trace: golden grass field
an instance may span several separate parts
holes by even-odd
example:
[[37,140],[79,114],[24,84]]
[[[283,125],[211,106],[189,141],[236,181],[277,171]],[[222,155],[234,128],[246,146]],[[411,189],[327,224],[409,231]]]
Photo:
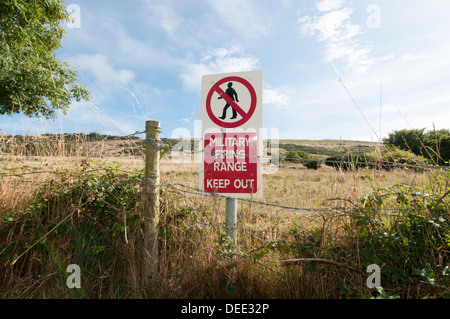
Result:
[[[433,172],[398,169],[390,170],[360,169],[346,171],[323,166],[316,170],[307,169],[300,164],[282,162],[276,173],[264,175],[264,197],[259,200],[276,206],[247,201],[238,201],[238,243],[233,251],[224,235],[225,202],[223,198],[198,196],[194,190],[198,188],[198,163],[175,163],[167,153],[161,160],[161,196],[160,279],[150,295],[139,287],[139,257],[141,232],[137,229],[120,233],[115,242],[117,251],[110,251],[109,262],[114,258],[125,259],[124,264],[116,267],[99,260],[97,265],[92,267],[101,274],[89,281],[90,288],[80,294],[84,298],[219,298],[360,298],[375,293],[365,286],[366,275],[360,256],[359,242],[346,239],[359,233],[351,218],[352,209],[375,190],[400,185],[421,189],[433,182]],[[93,170],[110,165],[117,167],[120,173],[132,175],[144,168],[144,157],[117,154],[117,142],[104,142],[90,145],[93,154],[80,156],[72,149],[70,154],[59,149],[36,156],[24,156],[20,150],[1,154],[0,216],[22,210],[37,197],[36,190],[50,188],[49,181],[56,180],[61,183],[77,183],[75,174],[86,166]],[[1,260],[5,271],[0,279],[5,287],[0,289],[0,298],[76,298],[81,296],[68,290],[59,282],[52,281],[61,271],[52,264],[69,264],[76,254],[63,249],[58,246],[70,241],[70,234],[58,239],[53,228],[45,228],[52,231],[44,240],[54,239],[50,261],[42,262],[37,252],[27,259],[28,264],[22,263],[20,270],[8,260]],[[11,244],[18,233],[22,234],[25,223],[16,221],[0,238]],[[326,258],[330,263],[303,263],[286,266],[282,261],[294,258]],[[416,298],[423,295],[415,290],[418,285],[407,282],[401,292],[401,298]],[[48,216],[64,215],[77,199],[69,199],[68,205],[48,208]],[[305,249],[311,234],[323,238],[317,248]],[[343,142],[326,141],[309,143],[326,147],[341,147]],[[386,293],[398,293],[398,285],[388,282],[384,285]],[[132,207],[124,205],[124,209],[137,210],[129,213],[141,214],[139,203]],[[292,237],[293,228],[297,231],[306,237]],[[440,183],[448,188],[448,178],[444,176]],[[332,262],[345,264],[348,268],[338,266]],[[386,223],[391,218],[380,216]],[[140,141],[130,141],[136,146]],[[39,236],[47,235],[44,230]]]

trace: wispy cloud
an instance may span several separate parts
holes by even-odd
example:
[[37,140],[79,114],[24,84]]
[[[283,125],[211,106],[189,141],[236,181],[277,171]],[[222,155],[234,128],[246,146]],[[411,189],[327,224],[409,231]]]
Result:
[[133,71],[126,69],[119,69],[115,67],[107,56],[99,53],[95,54],[81,54],[71,57],[68,61],[71,65],[82,70],[82,79],[92,92],[94,104],[100,103],[106,100],[111,95],[121,87],[127,86],[132,82],[135,77],[135,73]]
[[97,54],[91,55],[85,54],[81,54],[72,58],[71,62],[79,65],[83,71],[91,74],[94,78],[93,82],[99,85],[104,86],[109,86],[113,88],[126,85],[131,81],[132,81],[135,76],[134,72],[129,70],[123,69],[115,69],[111,63],[108,57],[102,54]]
[[176,5],[171,1],[163,0],[145,0],[144,2],[149,13],[148,20],[150,23],[160,27],[166,31],[172,37],[178,29],[183,19],[177,12],[175,8]]
[[[186,63],[184,71],[180,76],[185,90],[200,91],[201,85],[201,79],[203,75],[229,73],[255,70],[259,68],[260,61],[257,57],[247,54],[239,46],[234,46],[226,48],[217,48],[207,51],[202,57],[198,63]],[[263,103],[272,105],[278,108],[290,107],[290,96],[278,88],[273,87],[268,84],[264,83],[263,88]]]
[[263,103],[266,104],[271,104],[278,108],[285,108],[290,106],[290,97],[288,94],[284,93],[278,89],[265,85],[263,89]]
[[269,15],[265,15],[260,12],[260,1],[248,0],[249,1],[235,0],[220,1],[214,0],[206,0],[214,10],[218,18],[224,25],[224,27],[232,30],[243,39],[248,40],[258,38],[268,33],[269,31],[268,27],[270,23],[268,20]]
[[317,40],[324,43],[324,56],[327,61],[344,60],[349,69],[355,72],[362,73],[366,71],[377,61],[371,55],[371,46],[363,43],[359,40],[359,36],[363,34],[363,29],[361,25],[352,23],[351,17],[355,9],[345,6],[346,0],[325,0],[316,4],[318,14],[313,16],[307,15],[300,17],[297,22],[300,26],[300,29],[303,36],[316,36]]
[[336,10],[340,8],[344,4],[346,0],[325,0],[316,4],[317,9],[321,12],[331,11],[332,10]]
[[163,66],[169,66],[174,64],[174,59],[165,50],[165,48],[157,47],[152,43],[152,39],[148,36],[137,35],[127,30],[125,26],[112,20],[104,19],[102,22],[102,26],[108,34],[106,36],[114,38],[114,41],[110,48],[115,50],[113,57],[117,60],[132,66],[146,67]]
[[199,62],[195,63],[186,63],[184,70],[180,76],[185,89],[190,90],[199,90],[201,85],[201,79],[203,75],[210,74],[215,74],[237,72],[255,70],[259,64],[259,60],[254,56],[246,54],[240,47],[234,46],[235,47],[223,48],[218,48],[210,50],[203,55]]

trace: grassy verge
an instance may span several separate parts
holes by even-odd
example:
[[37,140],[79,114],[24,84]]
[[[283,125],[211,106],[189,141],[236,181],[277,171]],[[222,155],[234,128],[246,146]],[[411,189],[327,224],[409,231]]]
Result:
[[[52,175],[35,190],[31,200],[19,209],[2,214],[0,226],[0,271],[2,275],[0,293],[3,298],[60,298],[71,297],[94,298],[128,297],[135,296],[138,269],[134,256],[139,238],[139,219],[140,191],[138,182],[132,177],[118,170],[118,166],[101,166],[94,169],[85,165],[79,169],[62,171]],[[66,269],[69,264],[79,264],[83,274],[83,289],[75,290],[68,289],[66,282],[68,275]]]
[[[235,248],[224,233],[224,199],[207,198],[191,194],[188,188],[169,186],[176,183],[196,187],[196,169],[188,165],[183,166],[162,162],[164,184],[161,190],[160,277],[151,295],[145,295],[140,278],[142,227],[141,171],[122,167],[118,162],[108,164],[82,161],[68,168],[55,169],[41,179],[21,205],[2,205],[0,228],[0,298],[317,298],[444,298],[449,296],[449,266],[448,253],[450,248],[449,197],[450,190],[448,171],[416,172],[400,170],[386,172],[365,169],[341,171],[326,167],[312,171],[295,164],[287,164],[275,175],[265,176],[265,202],[313,210],[284,209],[251,202],[239,202],[239,242]],[[381,268],[381,290],[366,287],[367,265],[376,264]],[[66,284],[69,273],[65,271],[71,263],[81,267],[81,289],[69,289]],[[2,187],[14,190],[27,175],[17,174],[12,178],[10,169],[3,177]],[[19,202],[20,193],[9,192],[4,194],[3,203]]]

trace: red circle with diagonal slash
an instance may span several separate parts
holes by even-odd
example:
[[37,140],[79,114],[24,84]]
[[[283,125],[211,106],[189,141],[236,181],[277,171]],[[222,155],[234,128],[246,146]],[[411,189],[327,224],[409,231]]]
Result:
[[[256,92],[252,85],[246,80],[240,77],[235,76],[231,76],[222,79],[213,85],[208,94],[206,98],[206,107],[207,113],[211,120],[216,124],[221,127],[228,128],[235,128],[241,126],[249,120],[253,114],[256,108],[257,101],[257,97]],[[216,117],[212,111],[211,107],[211,103],[212,95],[216,92],[225,99],[228,104],[237,111],[237,112],[243,118],[235,122],[226,122],[222,121]],[[244,85],[248,90],[250,94],[250,99],[251,101],[249,110],[246,112],[235,102],[230,98],[226,94],[219,86],[227,82],[238,82]]]

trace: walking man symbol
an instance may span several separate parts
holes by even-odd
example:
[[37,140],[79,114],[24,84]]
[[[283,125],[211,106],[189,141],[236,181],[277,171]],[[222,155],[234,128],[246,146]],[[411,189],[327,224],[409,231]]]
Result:
[[[233,83],[231,82],[228,83],[228,88],[225,93],[234,101],[237,102],[239,102],[237,93],[234,88],[232,88]],[[224,107],[222,116],[218,118],[224,120],[226,117],[227,110],[230,106],[230,105],[228,102]],[[237,113],[235,109],[233,107],[232,109],[233,113],[231,119],[233,119],[237,118]],[[223,97],[221,96],[217,99],[222,99]]]

